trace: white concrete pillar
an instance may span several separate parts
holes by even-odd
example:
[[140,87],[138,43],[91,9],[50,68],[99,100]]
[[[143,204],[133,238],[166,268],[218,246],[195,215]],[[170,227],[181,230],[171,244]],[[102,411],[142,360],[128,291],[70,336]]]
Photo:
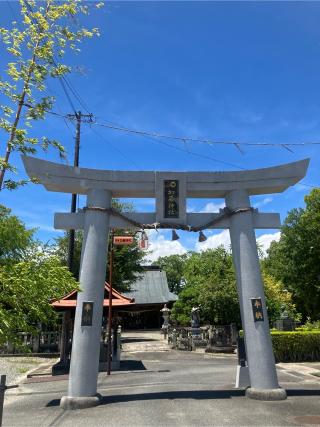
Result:
[[[264,400],[281,400],[286,398],[286,392],[279,387],[276,370],[269,327],[268,317],[258,255],[252,215],[251,211],[244,212],[235,214],[230,217],[230,235],[240,303],[243,329],[244,330],[247,356],[251,386],[247,391],[247,396],[252,398]],[[250,202],[248,194],[245,190],[235,190],[228,193],[226,197],[226,206],[231,210],[250,207]],[[264,321],[254,321],[251,298],[261,298],[263,310]]]
[[[105,279],[107,260],[109,225],[109,214],[103,211],[87,209],[85,213],[84,235],[81,258],[80,284],[81,292],[78,293],[74,329],[70,370],[68,394],[61,399],[61,407],[69,409],[83,408],[99,404],[100,398],[97,394],[97,384],[99,364],[100,343]],[[89,191],[87,199],[87,207],[109,208],[111,204],[111,195],[109,191],[95,189]],[[92,326],[81,326],[83,305],[84,301],[93,303]]]

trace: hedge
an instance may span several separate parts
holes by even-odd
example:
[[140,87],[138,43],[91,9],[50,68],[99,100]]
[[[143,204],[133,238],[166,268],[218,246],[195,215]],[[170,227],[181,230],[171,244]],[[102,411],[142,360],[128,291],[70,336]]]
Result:
[[294,331],[290,332],[278,331],[271,331],[271,335],[276,362],[295,362],[316,361],[320,361],[320,330],[312,330],[310,331]]

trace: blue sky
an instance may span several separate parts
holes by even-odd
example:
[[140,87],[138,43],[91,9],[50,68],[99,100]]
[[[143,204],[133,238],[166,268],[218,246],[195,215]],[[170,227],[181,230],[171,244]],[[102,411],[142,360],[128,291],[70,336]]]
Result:
[[[80,55],[67,55],[66,61],[75,71],[69,78],[90,111],[100,123],[108,121],[137,129],[149,130],[168,134],[227,141],[280,143],[320,141],[320,2],[110,2],[103,10],[95,11],[80,23],[100,28],[101,37],[84,43]],[[204,171],[251,169],[279,164],[310,157],[311,161],[308,174],[303,183],[315,186],[319,185],[319,160],[320,146],[296,147],[293,154],[282,148],[245,147],[243,155],[234,147],[177,142],[173,140],[157,141],[141,136],[116,132],[103,127],[83,125],[80,158],[81,166],[102,169]],[[46,192],[41,186],[31,185],[13,192],[3,191],[0,195],[0,202],[9,207],[31,227],[39,227],[37,235],[42,241],[48,241],[59,235],[53,228],[53,212],[69,210],[69,195]],[[289,210],[304,205],[303,198],[312,188],[300,184],[279,195],[269,195],[252,198],[252,203],[264,212],[280,212],[283,220]],[[30,134],[43,135],[57,139],[67,147],[69,162],[72,163],[74,125],[67,127],[61,118],[48,116],[45,122],[36,124]],[[182,232],[179,242],[168,243],[169,231],[152,236],[155,255],[200,248],[196,244],[197,236]],[[7,26],[18,13],[18,2],[0,1],[0,26]],[[49,88],[58,100],[54,110],[63,113],[73,113],[57,81],[50,81]],[[221,200],[190,200],[189,209],[194,211],[215,210],[221,206]],[[228,242],[226,234],[216,231],[202,247]],[[151,211],[155,207],[151,200],[133,201],[138,211]],[[8,58],[1,46],[0,59],[0,75],[3,76]],[[276,230],[265,231],[257,230],[260,241],[271,241],[265,234],[274,234]],[[57,153],[39,153],[39,157],[59,162]],[[86,112],[77,100],[73,99],[76,108]],[[19,166],[18,156],[12,156]],[[81,196],[80,206],[86,202]]]

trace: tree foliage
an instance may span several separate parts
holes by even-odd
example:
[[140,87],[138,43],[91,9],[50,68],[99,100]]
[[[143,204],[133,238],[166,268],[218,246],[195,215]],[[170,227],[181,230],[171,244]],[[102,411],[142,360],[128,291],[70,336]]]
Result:
[[287,290],[281,282],[265,272],[263,272],[264,286],[267,304],[269,319],[272,322],[281,318],[281,315],[286,311],[289,317],[298,321],[302,320],[301,319],[301,315],[297,311],[296,306],[293,301],[293,297],[292,293]]
[[0,257],[0,346],[7,341],[15,341],[17,331],[34,332],[40,322],[47,324],[55,320],[55,313],[50,304],[50,299],[60,297],[78,287],[77,283],[67,269],[63,267],[57,257],[53,257],[37,242],[33,240],[33,230],[27,230],[24,224],[5,207],[0,205],[0,246],[1,250]]
[[281,237],[279,242],[273,242],[268,252],[268,256],[263,262],[265,270],[283,283],[286,289],[293,293],[293,299],[297,306],[297,308],[304,316],[304,318],[311,317],[312,321],[320,318],[320,241],[319,237],[320,233],[320,189],[314,189],[305,198],[306,208],[294,209],[289,212],[281,230]]
[[174,304],[172,312],[172,318],[185,325],[190,323],[190,314],[192,307],[200,305],[200,312],[202,322],[214,324],[229,324],[233,322],[240,323],[240,318],[238,301],[231,255],[224,248],[220,247],[216,249],[212,249],[199,253],[192,253],[185,262],[183,273],[186,283],[184,288],[179,295],[179,300]]
[[68,0],[57,2],[53,0],[38,1],[32,0],[20,0],[21,22],[12,22],[12,28],[0,28],[0,38],[7,52],[11,57],[7,65],[6,78],[0,78],[0,92],[8,101],[0,106],[2,113],[0,120],[0,127],[7,135],[6,147],[4,157],[0,157],[0,189],[5,188],[12,189],[21,184],[25,184],[26,180],[16,181],[10,179],[4,180],[5,171],[15,172],[16,168],[9,161],[10,155],[14,150],[24,154],[35,153],[38,147],[46,150],[51,146],[56,148],[62,156],[65,150],[60,143],[45,136],[41,139],[29,135],[27,130],[33,121],[44,119],[47,111],[52,109],[54,102],[54,96],[43,96],[47,80],[51,78],[61,78],[71,71],[70,67],[63,62],[66,51],[79,51],[79,45],[83,39],[91,38],[99,33],[97,28],[88,29],[74,24],[75,18],[88,13],[88,6],[83,4],[78,0]]
[[16,262],[23,259],[28,249],[32,244],[33,230],[27,230],[24,225],[17,216],[11,215],[11,210],[0,204],[0,266],[12,262]]
[[[185,285],[179,294],[179,299],[173,306],[171,319],[183,325],[190,325],[190,313],[193,306],[200,306],[201,323],[220,324],[225,324],[236,323],[240,328],[241,324],[240,313],[232,256],[230,252],[226,251],[222,246],[216,249],[212,249],[199,253],[191,253],[181,256],[180,260],[181,270],[181,276],[185,281]],[[292,294],[285,290],[281,282],[276,280],[268,274],[264,273],[263,274],[269,319],[271,323],[280,318],[282,312],[286,310],[290,316],[297,317],[296,307],[292,302]],[[167,259],[169,267],[168,271],[171,272],[172,262],[171,256],[161,259],[162,268],[166,269],[164,263]]]
[[159,257],[157,261],[152,264],[157,265],[166,272],[167,279],[170,292],[174,293],[179,294],[184,284],[184,279],[183,275],[185,260],[186,262],[188,255],[185,254],[181,255],[172,255],[163,257]]
[[67,268],[62,266],[57,258],[47,256],[43,253],[33,254],[33,258],[27,261],[23,261],[8,265],[0,266],[0,345],[4,345],[6,341],[14,342],[17,338],[16,333],[20,331],[34,333],[37,329],[40,323],[48,325],[56,320],[56,313],[50,304],[50,300],[58,298],[74,289],[78,289],[77,283]]

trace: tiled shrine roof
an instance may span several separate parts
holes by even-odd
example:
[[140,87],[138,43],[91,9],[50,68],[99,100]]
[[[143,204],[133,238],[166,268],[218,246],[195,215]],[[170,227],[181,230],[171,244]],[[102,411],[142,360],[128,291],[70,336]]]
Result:
[[[55,300],[51,302],[52,306],[57,309],[72,309],[76,307],[77,297],[78,290],[74,290],[60,299]],[[115,307],[131,306],[135,304],[134,298],[127,297],[123,295],[119,292],[114,289],[112,291],[112,306]],[[110,288],[109,284],[105,281],[105,286],[103,306],[105,307],[109,307],[109,292]]]
[[129,292],[125,292],[124,295],[128,298],[133,298],[136,304],[162,304],[178,300],[178,296],[170,291],[169,290],[167,279],[165,271],[163,271],[157,266],[146,266],[145,271],[140,274],[135,282],[131,285],[131,289]]

